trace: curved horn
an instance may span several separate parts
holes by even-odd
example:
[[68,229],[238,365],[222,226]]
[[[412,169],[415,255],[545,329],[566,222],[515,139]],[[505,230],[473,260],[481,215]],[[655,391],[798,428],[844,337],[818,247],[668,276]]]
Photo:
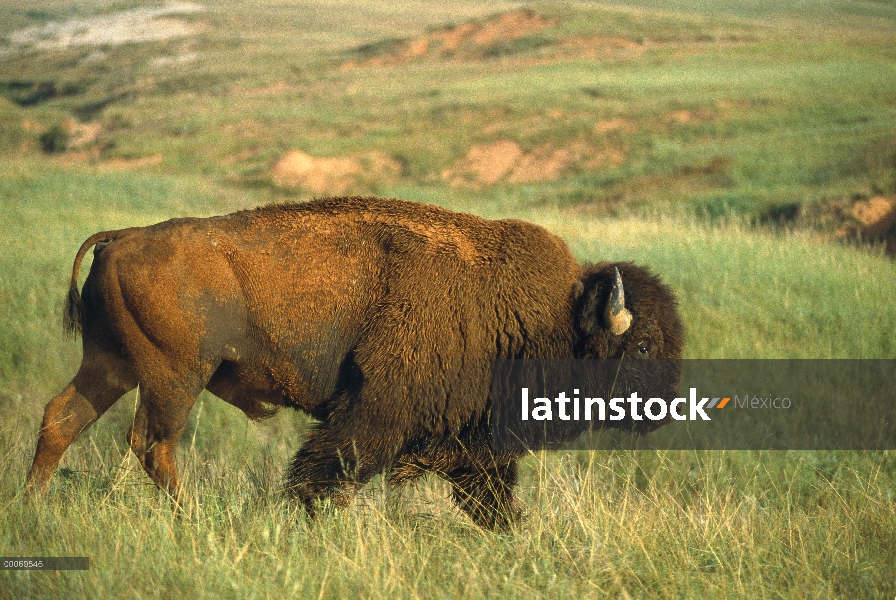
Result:
[[621,335],[629,329],[632,319],[632,314],[624,307],[624,292],[622,279],[617,267],[614,267],[614,281],[609,300],[606,307],[605,314],[605,325],[616,335]]

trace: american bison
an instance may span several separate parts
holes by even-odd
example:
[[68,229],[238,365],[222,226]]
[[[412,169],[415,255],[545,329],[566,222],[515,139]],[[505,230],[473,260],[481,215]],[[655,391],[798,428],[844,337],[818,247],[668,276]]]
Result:
[[[431,470],[450,482],[456,503],[485,528],[506,526],[518,512],[513,494],[519,451],[497,451],[489,439],[491,360],[513,358],[681,358],[683,333],[673,293],[646,269],[629,263],[579,265],[563,241],[539,226],[518,220],[489,220],[428,205],[389,199],[352,197],[323,199],[303,204],[272,205],[219,217],[174,219],[151,226],[96,233],[85,241],[75,257],[64,322],[68,331],[83,333],[83,359],[76,377],[47,405],[28,482],[30,490],[44,491],[63,453],[79,435],[125,393],[139,386],[140,402],[127,441],[153,481],[176,497],[180,489],[173,451],[197,396],[204,388],[258,420],[285,406],[301,409],[319,421],[288,467],[285,489],[311,512],[323,498],[343,504],[376,473],[388,473],[394,482],[404,482]],[[77,286],[78,268],[87,250],[95,244],[94,261],[80,295]]]

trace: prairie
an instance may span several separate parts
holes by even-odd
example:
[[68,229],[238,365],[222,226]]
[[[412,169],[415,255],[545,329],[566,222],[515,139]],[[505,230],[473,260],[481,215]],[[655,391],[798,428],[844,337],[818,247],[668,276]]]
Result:
[[21,495],[44,405],[73,376],[80,359],[80,343],[62,338],[61,309],[76,248],[91,232],[333,194],[375,194],[428,202],[493,218],[512,216],[538,222],[565,239],[581,261],[634,260],[657,271],[680,298],[689,358],[896,358],[896,264],[886,251],[896,220],[896,7],[886,2],[719,2],[630,0],[549,4],[463,0],[447,4],[319,1],[237,3],[45,2],[38,8],[0,0],[0,457],[0,556],[90,556],[90,571],[0,571],[0,597],[368,597],[884,597],[896,594],[896,458],[891,451],[585,451],[533,454],[523,462],[520,494],[527,519],[510,533],[481,532],[452,507],[445,484],[434,478],[399,492],[375,479],[352,506],[311,521],[279,495],[282,469],[303,438],[308,419],[286,410],[256,424],[206,392],[199,398],[177,455],[191,502],[179,519],[127,450],[124,438],[137,398],[127,394],[68,451],[45,499],[29,504]]

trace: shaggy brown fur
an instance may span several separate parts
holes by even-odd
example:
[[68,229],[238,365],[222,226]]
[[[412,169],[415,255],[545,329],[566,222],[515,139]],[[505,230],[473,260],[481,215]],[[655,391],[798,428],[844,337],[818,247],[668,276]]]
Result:
[[[645,269],[626,263],[580,266],[562,241],[539,226],[516,220],[491,221],[422,204],[375,198],[331,198],[298,205],[275,205],[208,219],[176,219],[146,227],[99,233],[87,239],[76,256],[66,313],[67,330],[83,332],[83,362],[72,382],[47,405],[29,481],[33,489],[44,489],[68,446],[122,395],[140,384],[140,403],[127,439],[152,480],[175,496],[180,492],[173,451],[197,396],[204,387],[256,420],[285,405],[302,409],[320,421],[288,468],[287,489],[310,510],[325,497],[342,503],[375,474],[388,471],[400,483],[432,470],[451,482],[458,505],[483,527],[504,526],[518,513],[513,495],[518,454],[497,455],[488,442],[491,360],[498,358],[572,358],[632,356],[647,345],[650,357],[681,358],[682,330],[672,293]],[[633,324],[624,335],[612,335],[601,319],[616,265],[621,271]],[[83,254],[98,241],[93,264],[80,297],[76,277]]]

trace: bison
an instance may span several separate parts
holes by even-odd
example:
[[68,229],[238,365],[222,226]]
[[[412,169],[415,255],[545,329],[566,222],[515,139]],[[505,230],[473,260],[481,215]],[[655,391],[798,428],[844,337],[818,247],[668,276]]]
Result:
[[[150,226],[95,233],[84,242],[75,257],[64,317],[66,330],[82,334],[83,358],[76,376],[46,407],[28,483],[30,491],[43,491],[69,445],[125,393],[139,386],[139,405],[126,439],[152,481],[176,498],[180,491],[173,451],[197,396],[204,388],[258,420],[285,406],[301,409],[318,421],[287,469],[285,489],[312,513],[321,499],[344,504],[374,475],[385,472],[398,484],[432,471],[450,482],[455,502],[478,524],[491,528],[510,525],[519,512],[513,493],[520,450],[501,451],[490,444],[490,373],[493,359],[572,358],[682,358],[683,331],[673,293],[647,269],[628,263],[580,265],[562,240],[537,225],[518,220],[489,220],[428,205],[391,199],[350,197],[271,205],[219,217],[174,219]],[[80,295],[76,283],[85,252],[95,245],[94,260]],[[661,382],[677,390],[678,380]]]

